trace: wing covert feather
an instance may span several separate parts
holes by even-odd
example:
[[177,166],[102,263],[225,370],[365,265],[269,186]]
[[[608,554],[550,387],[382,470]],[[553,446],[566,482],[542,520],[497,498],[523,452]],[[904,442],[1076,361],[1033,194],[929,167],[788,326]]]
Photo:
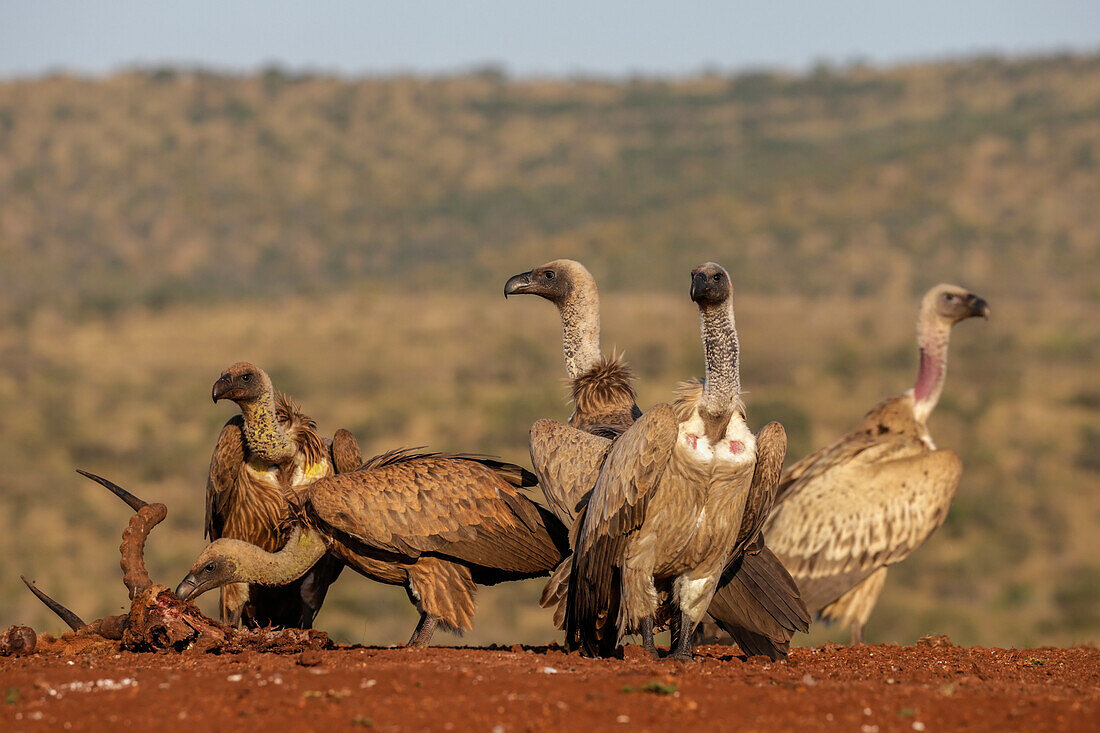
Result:
[[772,508],[786,453],[787,439],[784,427],[779,422],[771,422],[764,426],[756,435],[757,458],[742,519],[741,528],[730,558],[738,558],[757,537]]
[[363,457],[358,443],[352,432],[341,428],[334,435],[330,448],[332,462],[336,473],[349,473],[359,468],[363,463]]
[[219,435],[210,463],[206,496],[205,527],[205,537],[212,541],[221,537],[225,525],[229,502],[236,487],[236,483],[244,462],[246,444],[243,429],[243,416],[237,415],[227,421]]
[[312,484],[307,491],[309,511],[329,527],[377,550],[409,557],[434,552],[487,567],[516,572],[550,571],[560,560],[560,554],[546,526],[545,518],[555,521],[549,514],[544,515],[497,471],[475,460],[441,455],[411,456],[375,467],[366,466],[354,472],[332,476]]
[[593,488],[599,476],[600,469],[612,445],[612,440],[548,419],[541,419],[531,427],[529,444],[532,463],[541,489],[552,512],[567,526],[572,526],[578,514],[578,505]]
[[914,452],[914,447],[894,443],[868,448],[852,459],[828,466],[799,483],[775,508],[763,529],[769,544],[802,586],[803,581],[847,574],[858,581],[877,568],[903,560],[943,522],[959,482],[962,463],[952,450]]

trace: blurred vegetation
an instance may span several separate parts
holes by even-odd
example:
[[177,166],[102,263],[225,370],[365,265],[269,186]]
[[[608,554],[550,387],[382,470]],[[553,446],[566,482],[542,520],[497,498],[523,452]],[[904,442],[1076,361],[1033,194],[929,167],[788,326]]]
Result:
[[[735,279],[750,418],[755,426],[779,418],[791,433],[791,460],[841,434],[878,400],[908,388],[917,368],[912,324],[921,291],[940,280],[968,285],[992,302],[992,321],[964,323],[954,335],[947,389],[930,426],[938,444],[959,451],[966,471],[947,525],[892,575],[867,633],[872,640],[910,641],[930,631],[989,646],[1100,640],[1100,398],[1095,385],[1100,333],[1100,55],[1009,60],[990,58],[883,70],[821,67],[806,75],[763,73],[682,79],[511,81],[497,72],[450,78],[333,79],[269,71],[249,78],[162,69],[91,80],[60,76],[0,83],[0,494],[0,626],[18,622],[59,629],[17,580],[23,571],[86,618],[117,611],[125,600],[115,549],[127,515],[124,506],[72,470],[95,470],[171,508],[148,548],[153,576],[173,584],[200,550],[206,461],[229,407],[209,405],[209,388],[221,368],[242,358],[258,362],[330,432],[348,426],[372,452],[404,444],[487,452],[526,463],[526,427],[538,417],[567,417],[557,313],[541,300],[499,298],[506,277],[556,257],[577,257],[592,268],[604,293],[604,346],[624,348],[638,372],[642,406],[667,399],[675,382],[702,372],[695,311],[686,295],[689,268],[709,258],[727,265]],[[404,642],[416,619],[403,591],[344,575],[318,621],[342,640]],[[534,642],[557,637],[538,605],[539,581],[485,589],[471,642]],[[816,630],[810,639],[847,638],[844,630]]]

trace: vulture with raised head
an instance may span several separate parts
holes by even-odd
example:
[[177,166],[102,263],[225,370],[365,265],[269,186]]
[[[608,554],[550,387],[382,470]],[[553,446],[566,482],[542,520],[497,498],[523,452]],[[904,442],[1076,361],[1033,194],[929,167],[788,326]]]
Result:
[[437,625],[458,632],[471,628],[476,586],[547,575],[560,561],[566,548],[566,530],[558,520],[522,494],[519,489],[535,485],[535,477],[520,467],[480,456],[413,452],[398,449],[373,458],[353,472],[325,477],[298,490],[291,498],[291,538],[283,549],[273,553],[237,540],[220,539],[207,546],[176,591],[185,601],[213,588],[239,583],[281,586],[300,578],[329,553],[367,578],[387,584],[402,585],[421,615],[408,646],[427,646]]
[[[227,538],[249,542],[271,553],[281,548],[286,539],[283,526],[288,516],[288,497],[314,481],[339,472],[352,471],[362,463],[358,445],[350,432],[340,429],[330,445],[318,434],[315,423],[288,396],[275,393],[271,380],[263,370],[244,361],[230,366],[213,385],[212,396],[215,403],[223,399],[234,401],[242,411],[224,425],[212,455],[207,486],[205,536],[211,540]],[[259,627],[271,625],[309,629],[342,565],[335,557],[327,557],[307,575],[282,587],[236,584],[222,588],[220,609],[222,622]]]
[[[530,449],[533,467],[551,510],[569,527],[574,527],[614,440],[640,416],[629,366],[621,356],[602,357],[600,349],[600,316],[598,288],[591,273],[579,262],[563,258],[511,277],[505,285],[505,295],[535,294],[557,305],[563,327],[563,348],[574,410],[567,425],[551,419],[539,419],[530,430]],[[798,597],[798,589],[778,560],[758,537],[746,554],[730,563],[724,572],[709,613],[748,655],[761,654],[776,658],[786,656],[793,633],[807,630],[809,617]],[[564,630],[567,592],[572,564],[571,555],[553,572],[540,601],[544,607],[555,609],[555,625]]]
[[707,374],[702,387],[683,390],[674,404],[657,405],[639,419],[612,444],[584,511],[576,523],[566,611],[566,644],[592,656],[610,656],[624,633],[641,633],[645,648],[654,654],[653,629],[661,592],[670,594],[674,659],[692,659],[692,631],[708,611],[725,569],[734,567],[757,541],[760,526],[769,509],[782,466],[786,442],[783,426],[772,422],[754,436],[748,429],[740,396],[739,351],[732,304],[732,287],[725,269],[711,262],[692,270],[691,297],[699,305]]
[[806,456],[785,472],[779,485],[775,507],[763,530],[767,540],[795,579],[810,610],[826,620],[850,625],[853,643],[862,643],[863,631],[884,583],[888,567],[907,558],[944,521],[959,482],[962,464],[954,450],[936,448],[925,424],[941,393],[945,381],[949,337],[953,326],[964,319],[989,316],[987,301],[960,287],[942,283],[928,291],[922,300],[918,320],[919,372],[913,388],[874,407],[853,430],[831,445]]

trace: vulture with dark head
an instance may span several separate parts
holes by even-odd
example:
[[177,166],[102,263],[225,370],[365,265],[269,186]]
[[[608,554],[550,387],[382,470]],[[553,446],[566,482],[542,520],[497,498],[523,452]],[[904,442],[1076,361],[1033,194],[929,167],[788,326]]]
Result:
[[[242,361],[227,368],[212,387],[213,401],[228,399],[238,404],[242,413],[231,418],[221,430],[211,461],[207,486],[205,536],[212,540],[224,538],[247,541],[270,553],[280,549],[285,541],[283,526],[288,516],[288,498],[307,485],[336,471],[345,472],[356,469],[362,463],[357,442],[347,430],[339,430],[330,445],[318,434],[315,423],[288,396],[276,393],[266,372],[251,364]],[[305,576],[282,587],[236,584],[221,589],[221,620],[233,624],[310,628],[332,582],[338,577],[342,565],[333,557],[327,557]]]
[[289,499],[291,518],[287,526],[291,538],[281,550],[272,552],[238,540],[218,539],[204,550],[176,591],[185,601],[213,588],[238,583],[281,587],[305,575],[330,553],[359,573],[378,582],[404,586],[421,617],[408,645],[427,646],[437,625],[456,632],[471,628],[476,586],[546,575],[559,563],[566,548],[566,530],[556,518],[525,497],[519,489],[535,485],[535,477],[518,466],[479,456],[421,453],[397,450],[372,458],[355,471],[322,478],[296,491]]
[[732,287],[725,269],[711,262],[692,270],[691,297],[699,306],[707,375],[702,387],[685,389],[674,404],[657,405],[631,425],[611,446],[584,511],[576,521],[565,621],[567,646],[593,656],[610,656],[624,633],[641,633],[645,647],[654,654],[653,627],[662,592],[670,597],[674,659],[692,659],[692,633],[709,608],[727,569],[736,573],[746,551],[755,547],[779,477],[787,441],[782,426],[772,422],[754,436],[748,429],[740,395],[739,350],[732,305]]
[[[563,326],[563,348],[574,407],[568,426],[551,419],[537,420],[530,432],[530,448],[533,466],[549,506],[567,526],[574,527],[615,438],[640,416],[630,368],[621,356],[601,357],[599,296],[594,278],[581,263],[570,260],[556,260],[508,279],[504,295],[534,294],[557,305]],[[715,622],[737,642],[746,654],[763,654],[775,659],[786,656],[793,633],[807,630],[809,617],[798,596],[797,588],[778,560],[757,537],[749,551],[729,564],[724,572],[710,610]],[[555,570],[545,588],[541,604],[555,609],[555,624],[564,630],[567,594],[572,563],[570,556]]]
[[946,373],[948,344],[952,327],[962,320],[990,315],[987,301],[960,287],[942,284],[931,289],[922,300],[918,320],[919,371],[913,388],[874,407],[853,430],[831,445],[806,456],[785,472],[779,485],[776,505],[764,528],[767,540],[796,580],[809,609],[826,620],[850,625],[853,644],[862,642],[864,627],[883,587],[888,567],[905,559],[944,521],[960,480],[961,463],[955,451],[935,448],[926,423],[942,391]]

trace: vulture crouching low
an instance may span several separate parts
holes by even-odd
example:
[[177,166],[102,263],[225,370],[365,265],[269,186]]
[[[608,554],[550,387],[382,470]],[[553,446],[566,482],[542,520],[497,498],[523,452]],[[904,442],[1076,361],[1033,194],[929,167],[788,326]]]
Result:
[[200,555],[176,592],[186,600],[216,587],[239,583],[279,586],[300,578],[329,553],[365,577],[383,583],[404,586],[421,617],[408,646],[427,647],[437,624],[455,632],[471,629],[476,586],[547,575],[560,561],[566,548],[566,530],[558,520],[519,492],[521,488],[535,485],[535,477],[520,467],[479,456],[420,453],[398,450],[372,458],[356,471],[322,478],[299,491],[291,500],[291,539],[279,552],[268,552],[244,542],[223,539],[213,542]]

